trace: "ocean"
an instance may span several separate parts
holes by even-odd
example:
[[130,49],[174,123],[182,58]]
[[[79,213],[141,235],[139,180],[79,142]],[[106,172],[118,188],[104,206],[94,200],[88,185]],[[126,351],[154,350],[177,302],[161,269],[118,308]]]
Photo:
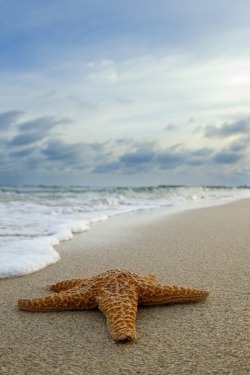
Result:
[[167,215],[177,211],[220,204],[244,198],[250,198],[250,187],[214,187],[196,186],[192,187],[180,186],[134,187],[101,187],[21,186],[0,186],[0,278],[15,277],[32,273],[60,260],[60,256],[53,247],[61,242],[72,238],[74,233],[89,231],[93,223],[102,222],[113,216],[141,210],[148,210],[163,207]]

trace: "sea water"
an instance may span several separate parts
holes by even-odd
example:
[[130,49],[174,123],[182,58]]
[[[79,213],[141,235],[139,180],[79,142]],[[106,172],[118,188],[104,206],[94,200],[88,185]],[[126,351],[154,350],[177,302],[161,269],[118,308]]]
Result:
[[207,187],[201,186],[194,187],[176,186],[138,187],[65,187],[55,186],[51,187],[41,186],[0,186],[0,278],[20,276],[40,270],[48,265],[59,261],[60,257],[54,246],[65,240],[70,240],[74,233],[88,231],[93,223],[104,221],[113,216],[140,210],[147,210],[160,207],[165,207],[166,214],[178,210],[218,204],[238,199],[250,197],[250,188]]

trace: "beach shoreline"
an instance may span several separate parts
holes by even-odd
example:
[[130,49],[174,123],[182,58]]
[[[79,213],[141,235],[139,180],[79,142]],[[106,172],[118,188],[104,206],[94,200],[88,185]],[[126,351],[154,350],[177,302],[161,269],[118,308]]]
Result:
[[[56,249],[62,257],[59,262],[33,274],[15,278],[1,280],[1,322],[0,373],[11,375],[23,375],[28,373],[69,375],[86,373],[93,374],[186,374],[220,374],[245,375],[249,369],[249,346],[247,334],[249,327],[247,302],[249,287],[250,199],[244,199],[232,203],[180,212],[167,215],[163,209],[133,213],[111,218],[103,223],[92,225],[90,232],[74,235],[73,240],[62,242]],[[78,311],[55,313],[30,313],[17,311],[17,298],[31,298],[48,294],[47,285],[64,279],[93,275],[112,268],[125,268],[138,273],[145,274],[152,271],[162,283],[177,284],[208,289],[211,295],[205,303],[139,308],[137,319],[137,342],[123,345],[116,344],[109,334],[104,316],[98,311]]]

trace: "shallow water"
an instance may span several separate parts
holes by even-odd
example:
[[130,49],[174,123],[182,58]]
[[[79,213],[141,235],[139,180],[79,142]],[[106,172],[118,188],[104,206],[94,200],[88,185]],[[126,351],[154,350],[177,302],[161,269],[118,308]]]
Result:
[[21,187],[13,186],[0,186],[0,278],[11,277],[32,273],[58,261],[60,257],[53,247],[62,241],[71,239],[74,233],[88,231],[92,223],[104,221],[113,216],[135,211],[161,207],[165,207],[167,213],[199,207],[219,204],[243,198],[250,197],[250,188],[205,187],[201,186],[192,187],[178,186],[136,187],[67,187],[25,186]]

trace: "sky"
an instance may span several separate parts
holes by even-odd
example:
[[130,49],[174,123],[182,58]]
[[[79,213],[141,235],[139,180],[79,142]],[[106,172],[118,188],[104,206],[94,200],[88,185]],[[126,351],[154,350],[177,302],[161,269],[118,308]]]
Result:
[[250,3],[244,0],[125,0],[0,0],[0,184],[89,185],[123,185],[134,186],[167,184],[172,185],[250,185],[250,25],[249,21]]

